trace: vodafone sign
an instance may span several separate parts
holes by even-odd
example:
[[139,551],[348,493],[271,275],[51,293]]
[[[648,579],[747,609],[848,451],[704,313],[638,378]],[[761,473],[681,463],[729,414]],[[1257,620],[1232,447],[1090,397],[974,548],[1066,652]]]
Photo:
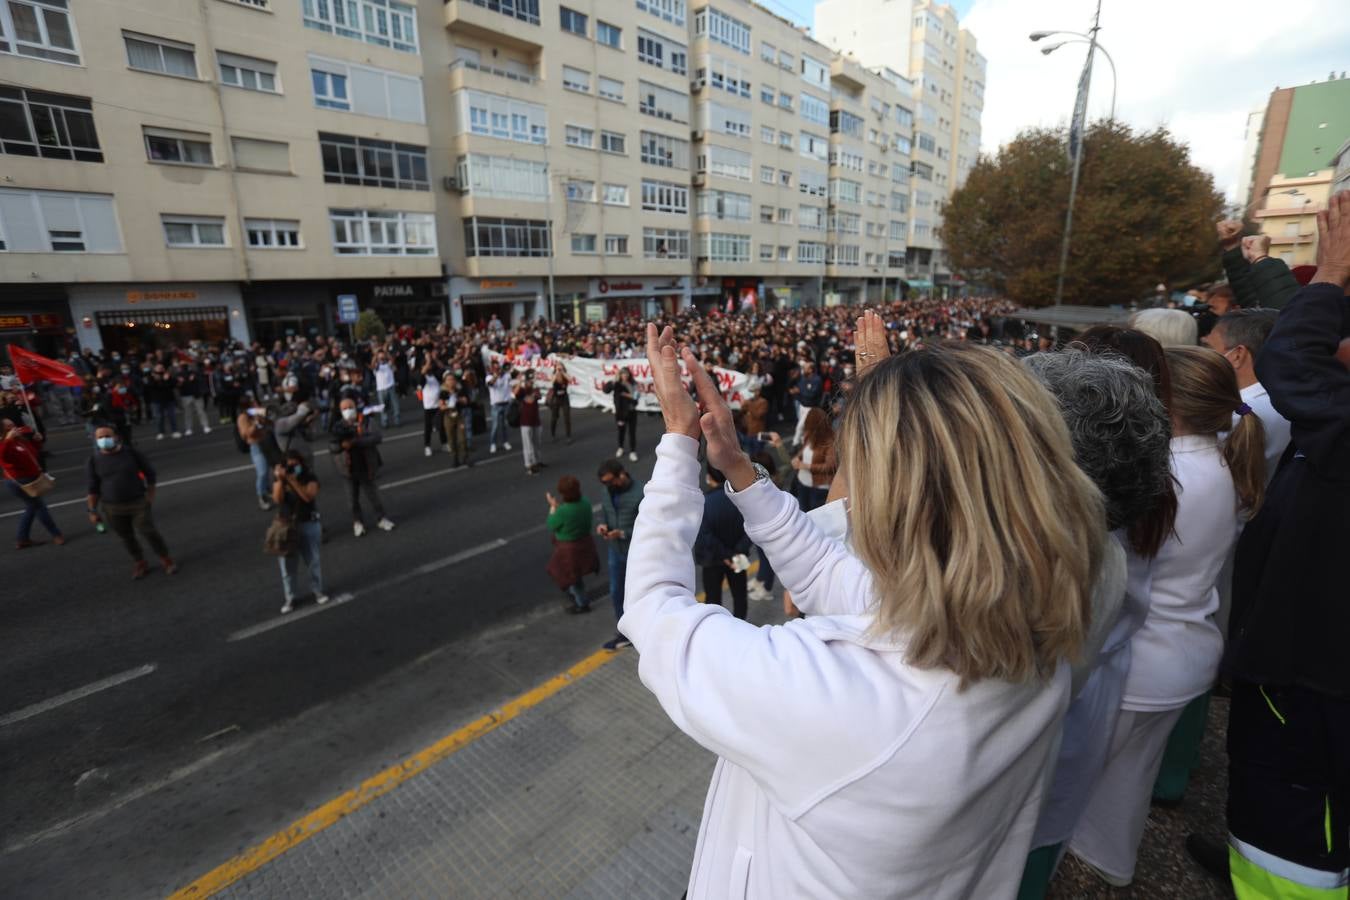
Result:
[[656,280],[645,281],[638,279],[611,279],[599,278],[590,280],[590,296],[598,297],[651,296],[683,292],[682,279]]

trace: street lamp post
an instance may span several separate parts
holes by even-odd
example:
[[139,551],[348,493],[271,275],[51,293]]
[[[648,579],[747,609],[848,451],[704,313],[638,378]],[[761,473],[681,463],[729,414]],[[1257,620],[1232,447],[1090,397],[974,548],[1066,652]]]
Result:
[[[1117,71],[1113,59],[1104,47],[1100,43],[1096,43],[1095,47],[1108,61],[1113,77],[1112,91],[1109,120],[1114,121],[1115,117],[1118,83]],[[1071,39],[1043,47],[1040,52],[1044,55],[1048,55],[1066,44],[1090,43],[1090,40],[1078,39]]]

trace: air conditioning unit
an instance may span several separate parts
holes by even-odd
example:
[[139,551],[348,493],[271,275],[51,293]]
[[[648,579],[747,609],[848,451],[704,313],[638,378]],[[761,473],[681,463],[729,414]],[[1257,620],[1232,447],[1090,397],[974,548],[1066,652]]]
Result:
[[691,81],[691,93],[697,93],[704,89],[706,85],[706,80],[702,78],[698,78]]
[[696,187],[702,187],[706,185],[707,176],[703,173],[696,173],[692,175],[692,184]]
[[458,179],[454,176],[443,176],[442,181],[443,189],[447,191],[462,191],[463,189]]
[[703,140],[705,136],[705,132],[702,130],[693,130],[691,137],[692,141],[699,142]]

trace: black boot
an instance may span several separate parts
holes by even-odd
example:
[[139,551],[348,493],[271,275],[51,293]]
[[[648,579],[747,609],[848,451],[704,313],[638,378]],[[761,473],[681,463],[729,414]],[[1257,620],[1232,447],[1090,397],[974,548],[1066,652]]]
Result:
[[1193,860],[1212,876],[1226,882],[1230,880],[1228,844],[1214,838],[1192,833],[1187,836],[1185,846]]

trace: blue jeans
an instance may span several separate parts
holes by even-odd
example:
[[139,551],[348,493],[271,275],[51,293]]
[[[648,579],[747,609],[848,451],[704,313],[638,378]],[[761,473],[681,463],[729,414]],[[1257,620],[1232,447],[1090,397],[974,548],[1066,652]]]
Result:
[[297,554],[278,557],[285,599],[289,602],[294,599],[294,585],[290,565],[297,555],[305,562],[309,570],[311,585],[316,594],[323,594],[323,586],[320,559],[320,547],[322,535],[321,525],[318,520],[297,523]]
[[250,455],[256,472],[256,492],[259,497],[271,499],[271,472],[265,454],[259,444],[252,444],[250,448]]
[[165,433],[166,418],[171,432],[179,432],[176,403],[170,401],[162,403],[153,404],[154,412],[157,422],[157,433],[161,435]]
[[509,431],[507,421],[507,413],[510,403],[493,403],[491,411],[491,421],[489,439],[489,443],[493,445],[500,443],[509,442]]
[[611,597],[614,605],[616,620],[622,618],[624,609],[624,593],[626,574],[627,552],[611,545],[608,552],[608,559]]
[[401,425],[401,414],[396,389],[392,387],[378,392],[378,401],[384,407],[380,415],[382,427],[388,428],[391,417],[396,427]]
[[772,591],[775,583],[775,573],[767,556],[762,548],[757,548],[760,565],[757,578],[766,589]]
[[17,537],[20,542],[29,540],[32,524],[35,518],[41,522],[52,537],[61,536],[61,531],[55,523],[44,500],[40,497],[31,497],[25,493],[16,481],[6,478],[5,483],[7,488],[24,506],[24,510],[19,519]]

